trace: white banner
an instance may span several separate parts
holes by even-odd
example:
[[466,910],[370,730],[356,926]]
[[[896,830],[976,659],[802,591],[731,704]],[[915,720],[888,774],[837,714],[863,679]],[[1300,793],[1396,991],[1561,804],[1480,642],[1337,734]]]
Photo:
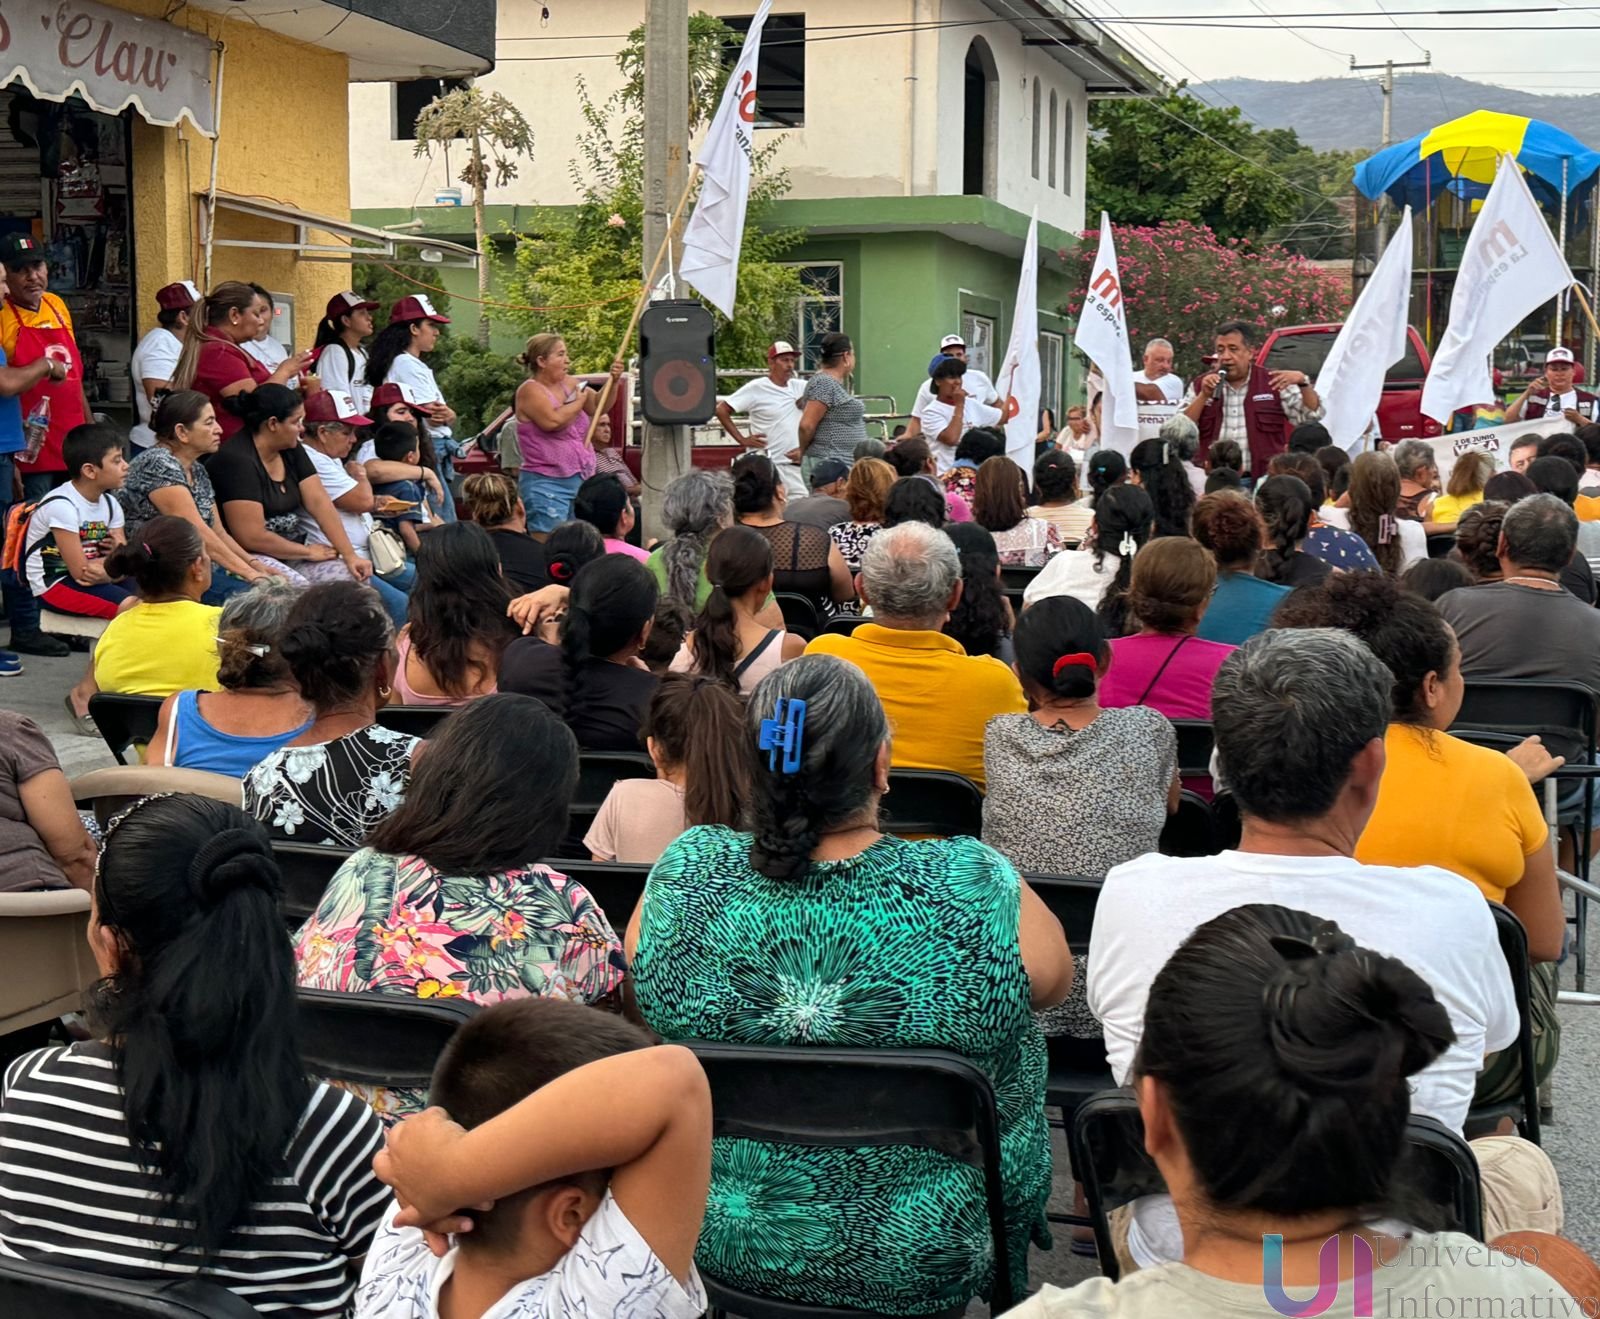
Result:
[[1180,411],[1180,405],[1175,403],[1140,402],[1138,414],[1138,441],[1157,438],[1162,427]]
[[1027,473],[1031,474],[1042,383],[1038,338],[1037,294],[1038,219],[1036,206],[1029,226],[1019,280],[1011,337],[995,381],[996,390],[1004,401],[1003,408],[1007,455]]
[[1451,470],[1458,456],[1473,451],[1487,452],[1495,459],[1496,471],[1508,468],[1511,445],[1521,436],[1530,435],[1543,436],[1551,431],[1549,419],[1543,418],[1436,437],[1422,440],[1434,450],[1439,471],[1441,488],[1447,486]]
[[738,61],[731,74],[701,151],[702,188],[684,234],[679,274],[729,319],[733,317],[739,260],[746,217],[753,150],[753,132],[757,95],[757,72],[761,33],[771,8],[771,0],[763,0],[752,20]]
[[1493,350],[1526,316],[1570,287],[1574,279],[1514,159],[1502,154],[1494,182],[1470,231],[1451,300],[1448,326],[1423,389],[1421,411],[1442,424],[1458,409],[1495,398],[1490,366]]
[[1139,404],[1135,392],[1129,339],[1111,223],[1104,210],[1100,218],[1099,246],[1074,336],[1074,345],[1098,366],[1104,381],[1100,421],[1100,446],[1127,455],[1139,440]]
[[173,127],[185,116],[207,137],[215,134],[212,70],[213,43],[203,36],[153,18],[145,18],[89,0],[6,0],[0,11],[0,83],[19,78],[36,96],[59,103],[78,93],[94,109],[114,116],[133,104],[149,123]]
[[1381,400],[1386,370],[1404,357],[1407,349],[1413,259],[1412,213],[1408,205],[1378,263],[1341,328],[1316,379],[1316,391],[1327,409],[1323,422],[1335,443],[1353,454],[1357,452]]

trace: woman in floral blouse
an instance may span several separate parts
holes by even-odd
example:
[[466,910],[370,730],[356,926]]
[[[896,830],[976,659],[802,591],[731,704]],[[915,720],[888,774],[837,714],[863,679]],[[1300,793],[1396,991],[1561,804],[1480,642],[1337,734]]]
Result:
[[[619,999],[625,968],[621,945],[606,917],[583,886],[537,863],[560,842],[577,777],[578,745],[565,725],[532,697],[504,694],[481,698],[444,723],[418,768],[409,800],[374,829],[365,846],[341,867],[295,941],[300,986],[422,998],[461,998],[484,1004],[525,996],[559,997],[581,1003],[609,1005]],[[424,1091],[359,1090],[387,1121],[424,1108]]]
[[389,700],[396,669],[394,632],[378,596],[362,584],[345,580],[307,588],[288,615],[278,644],[303,697],[313,710],[314,718],[294,739],[262,760],[244,779],[243,808],[264,823],[277,838],[348,848],[360,847],[371,829],[401,803],[409,781],[413,756],[421,740],[377,725],[375,712]]

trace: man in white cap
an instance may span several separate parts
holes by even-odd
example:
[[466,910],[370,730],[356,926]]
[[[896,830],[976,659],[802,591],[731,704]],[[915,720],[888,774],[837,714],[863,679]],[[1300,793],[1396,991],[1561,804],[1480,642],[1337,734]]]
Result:
[[133,395],[139,418],[138,424],[130,431],[130,441],[140,450],[154,443],[155,437],[150,425],[156,392],[169,389],[181,353],[183,340],[193,307],[200,301],[200,292],[193,282],[185,280],[162,286],[155,295],[158,308],[157,324],[140,340],[132,355],[129,368],[133,379]]
[[1550,348],[1546,356],[1544,373],[1533,380],[1525,391],[1507,406],[1504,417],[1506,423],[1532,420],[1560,413],[1573,427],[1597,420],[1597,395],[1575,388],[1575,354],[1563,345]]
[[[987,405],[998,405],[999,397],[994,385],[987,374],[969,364],[961,379],[963,389],[968,397]],[[910,421],[904,439],[923,434],[920,416],[935,394],[930,374],[920,385],[912,403]],[[952,357],[963,363],[967,362],[967,348],[960,334],[946,334],[940,342],[938,356]]]
[[[777,341],[768,348],[768,374],[750,379],[731,395],[719,398],[714,415],[727,434],[745,449],[764,451],[775,466],[791,500],[804,499],[808,494],[800,463],[798,431],[805,383],[796,375],[799,353],[789,342]],[[732,419],[737,412],[748,417],[749,433],[742,433]]]

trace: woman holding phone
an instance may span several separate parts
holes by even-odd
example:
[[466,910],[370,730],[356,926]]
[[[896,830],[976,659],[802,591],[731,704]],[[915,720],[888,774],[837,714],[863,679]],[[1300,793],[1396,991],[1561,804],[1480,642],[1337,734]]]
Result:
[[[596,455],[590,438],[600,398],[599,389],[579,386],[569,375],[569,356],[564,340],[558,335],[543,332],[528,339],[522,359],[530,374],[515,395],[515,410],[522,461],[519,484],[530,532],[542,536],[571,517],[574,498],[581,483],[596,471]],[[612,362],[610,372],[613,382],[620,378],[624,365],[620,358]]]

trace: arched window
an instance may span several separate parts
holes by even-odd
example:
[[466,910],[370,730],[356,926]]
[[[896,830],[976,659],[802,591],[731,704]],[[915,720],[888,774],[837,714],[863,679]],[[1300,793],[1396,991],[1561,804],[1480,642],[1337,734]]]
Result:
[[1052,188],[1056,187],[1058,144],[1058,99],[1056,91],[1052,89],[1049,98],[1049,125],[1048,140],[1049,150],[1048,173],[1048,186]]
[[1068,99],[1064,106],[1064,141],[1062,189],[1070,195],[1073,185],[1073,176],[1072,167],[1074,147],[1073,116],[1073,103]]
[[987,42],[979,36],[971,42],[965,59],[963,135],[963,194],[995,197],[997,189],[997,170],[998,76],[996,64]]
[[[1031,145],[1032,177],[1036,180],[1040,178],[1041,138],[1041,85],[1039,79],[1035,76],[1032,86],[1032,132]],[[1052,159],[1050,167],[1053,172],[1054,164]]]

